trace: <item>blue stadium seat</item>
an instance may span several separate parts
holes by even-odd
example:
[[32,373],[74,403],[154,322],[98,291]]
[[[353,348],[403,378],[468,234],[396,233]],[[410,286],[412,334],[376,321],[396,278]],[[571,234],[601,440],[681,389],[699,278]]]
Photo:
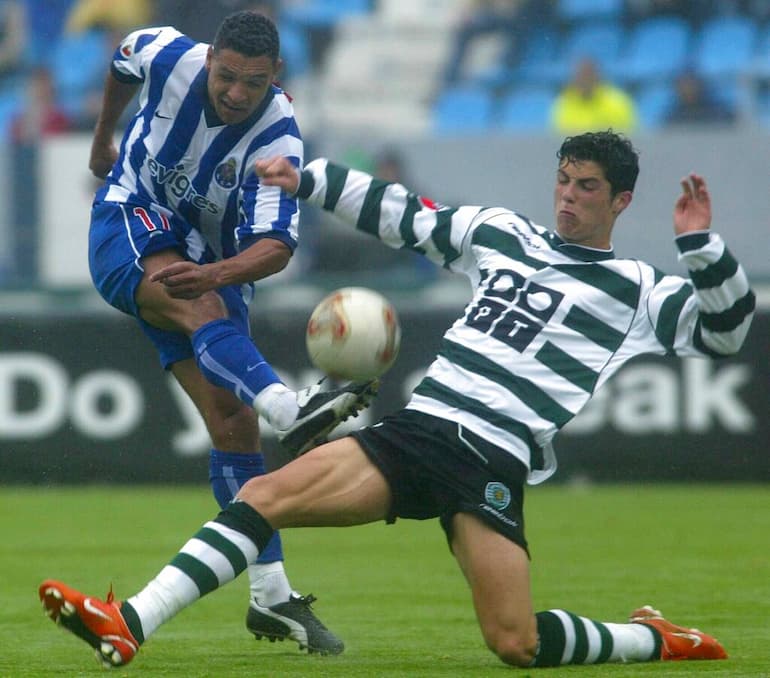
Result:
[[763,89],[758,93],[755,104],[754,110],[756,117],[756,119],[762,128],[766,130],[770,129],[770,91]]
[[583,58],[589,57],[595,60],[603,74],[618,59],[624,37],[624,29],[620,23],[612,21],[608,22],[589,23],[577,26],[570,31],[564,39],[563,46],[556,58],[534,69],[537,79],[552,84],[564,84],[572,77],[576,62]]
[[557,17],[562,21],[570,23],[575,22],[580,22],[588,20],[605,19],[620,20],[624,12],[624,0],[558,0],[556,7]]
[[527,82],[540,82],[542,73],[546,69],[548,64],[556,60],[557,50],[561,43],[558,33],[552,28],[546,27],[530,33],[523,48],[521,58],[511,75],[511,80],[518,83]]
[[459,86],[445,89],[439,96],[434,105],[432,113],[433,129],[439,135],[449,135],[472,134],[488,130],[492,123],[492,116],[494,105],[494,98],[488,89],[477,86]]
[[9,138],[14,119],[24,108],[25,101],[24,96],[23,87],[14,85],[0,87],[0,140],[4,141]]
[[555,89],[546,87],[524,86],[510,92],[501,100],[498,111],[497,122],[499,128],[505,131],[514,132],[541,132],[547,130],[549,126],[551,108],[556,96]]
[[627,45],[619,60],[609,66],[609,74],[617,81],[623,83],[637,83],[653,79],[670,79],[686,68],[693,31],[689,23],[683,19],[675,17],[655,17],[641,21],[628,32]]
[[280,21],[287,20],[293,21],[300,25],[311,28],[325,28],[332,27],[342,19],[349,15],[364,14],[373,11],[373,0],[306,0],[300,3],[294,3],[287,7],[281,9],[280,16]]
[[754,54],[759,32],[756,22],[747,16],[719,16],[706,22],[696,35],[693,53],[693,66],[700,75],[706,78],[733,76],[751,71]]
[[503,89],[529,82],[539,84],[542,80],[542,75],[556,59],[561,40],[556,30],[551,27],[542,27],[535,31],[530,32],[523,45],[518,63],[510,64],[501,59],[495,64],[473,76],[470,82],[475,84],[492,88]]
[[291,21],[282,21],[280,28],[280,49],[283,60],[286,75],[289,79],[307,74],[311,67],[311,62],[309,41],[305,30]]
[[740,109],[748,104],[741,99],[747,92],[737,78],[729,76],[718,76],[704,79],[705,86],[714,97],[717,100],[728,108],[734,110]]
[[770,25],[767,25],[759,31],[756,43],[755,53],[752,60],[751,69],[752,74],[764,79],[770,79]]
[[642,127],[648,129],[660,128],[665,122],[666,118],[676,99],[676,93],[673,82],[662,80],[660,81],[652,81],[640,87],[636,93],[635,99],[638,117]]
[[76,33],[64,33],[53,48],[53,55],[51,61],[52,79],[59,104],[67,114],[77,118],[82,112],[82,107],[87,94],[97,89],[101,90],[109,58],[112,53],[110,39],[106,31],[95,29]]

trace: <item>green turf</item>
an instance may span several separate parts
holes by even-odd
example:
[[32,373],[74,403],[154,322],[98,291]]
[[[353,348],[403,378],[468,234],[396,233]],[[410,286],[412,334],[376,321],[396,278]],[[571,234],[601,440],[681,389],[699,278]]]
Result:
[[[294,530],[283,533],[290,578],[296,588],[319,597],[315,610],[347,643],[346,653],[337,657],[307,657],[292,643],[255,642],[245,630],[246,580],[240,580],[200,601],[162,628],[144,647],[133,664],[113,675],[158,676],[277,676],[392,677],[533,675],[540,676],[673,676],[686,675],[770,677],[770,486],[639,486],[571,488],[554,484],[529,491],[526,514],[533,559],[533,584],[536,609],[559,607],[603,621],[621,621],[633,607],[649,602],[661,608],[670,619],[701,628],[721,638],[731,656],[728,661],[589,666],[530,671],[506,668],[483,647],[465,586],[435,521],[342,529]],[[213,501],[206,488],[167,489],[43,488],[0,488],[0,677],[102,674],[85,643],[53,626],[40,612],[36,591],[39,581],[50,576],[102,597],[111,582],[119,599],[133,593],[162,567],[200,524],[214,515]]]

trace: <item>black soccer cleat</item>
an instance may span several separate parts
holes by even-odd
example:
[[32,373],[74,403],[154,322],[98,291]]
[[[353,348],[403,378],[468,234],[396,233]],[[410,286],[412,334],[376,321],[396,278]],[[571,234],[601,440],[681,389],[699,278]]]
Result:
[[341,388],[323,391],[326,379],[322,378],[316,385],[298,391],[297,398],[299,406],[299,412],[293,424],[286,429],[278,431],[278,438],[285,450],[294,457],[300,456],[315,446],[325,441],[334,428],[369,405],[376,394],[379,386],[379,380],[364,382],[351,382]]
[[288,639],[298,642],[301,651],[307,649],[309,654],[334,655],[342,653],[344,649],[344,642],[333,634],[316,616],[310,606],[316,600],[313,595],[303,596],[292,592],[288,601],[269,607],[262,607],[255,599],[251,600],[246,619],[247,629],[258,639],[267,638],[270,642],[281,641]]

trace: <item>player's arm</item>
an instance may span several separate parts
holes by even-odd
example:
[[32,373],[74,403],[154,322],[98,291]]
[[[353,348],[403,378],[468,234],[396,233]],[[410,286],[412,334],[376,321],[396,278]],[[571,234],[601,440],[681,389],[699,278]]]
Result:
[[117,125],[122,114],[137,92],[139,85],[132,82],[120,82],[111,72],[106,75],[104,87],[101,110],[97,119],[90,153],[89,168],[95,176],[103,179],[108,175],[118,157],[118,152],[114,142]]
[[738,351],[743,343],[750,327],[755,306],[755,297],[744,270],[727,248],[720,236],[710,231],[712,214],[710,198],[705,181],[700,175],[692,174],[682,180],[682,193],[675,203],[673,221],[680,261],[688,268],[690,281],[674,276],[661,276],[652,290],[647,307],[657,338],[667,351],[681,355],[706,355],[714,357],[728,356]]
[[121,116],[141,85],[145,82],[147,70],[154,57],[162,47],[182,37],[181,33],[170,27],[141,28],[126,36],[115,49],[105,81],[102,102],[102,107],[96,123],[89,164],[91,170],[98,178],[105,178],[119,156],[114,141],[115,132]]
[[196,298],[206,292],[229,285],[249,283],[267,277],[283,270],[292,256],[292,250],[284,243],[274,238],[266,237],[257,241],[233,257],[207,264],[199,264],[189,261],[178,261],[155,272],[149,279],[153,282],[161,282],[171,297],[188,299]]
[[409,249],[425,256],[438,265],[450,268],[464,255],[469,253],[469,240],[466,236],[480,210],[477,206],[451,208],[441,205],[410,191],[401,184],[383,181],[364,172],[348,168],[324,159],[318,159],[309,163],[301,172],[281,157],[256,162],[255,169],[263,184],[277,186],[301,199],[331,212],[342,221],[359,230],[374,236],[393,249]]

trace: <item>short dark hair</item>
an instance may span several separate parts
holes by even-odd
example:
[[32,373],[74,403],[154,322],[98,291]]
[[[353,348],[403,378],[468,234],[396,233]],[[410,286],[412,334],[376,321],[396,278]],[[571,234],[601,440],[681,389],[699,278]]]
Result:
[[229,49],[249,57],[268,56],[274,63],[279,58],[280,44],[277,28],[272,20],[263,14],[250,10],[244,10],[227,16],[219,26],[212,45],[215,51]]
[[629,139],[620,134],[615,133],[611,130],[596,132],[590,132],[566,138],[556,154],[560,162],[590,161],[595,162],[602,167],[606,178],[610,184],[612,196],[624,191],[633,191],[639,172],[639,155]]

